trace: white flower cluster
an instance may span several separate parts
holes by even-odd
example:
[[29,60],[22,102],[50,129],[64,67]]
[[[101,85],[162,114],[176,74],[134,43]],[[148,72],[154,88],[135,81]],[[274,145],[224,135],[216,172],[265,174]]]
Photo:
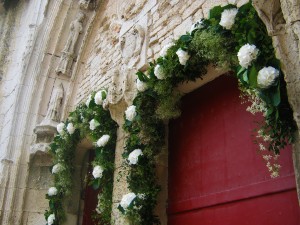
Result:
[[265,67],[258,72],[257,81],[258,86],[261,88],[268,88],[272,85],[273,85],[275,81],[279,76],[279,70],[276,69],[270,66],[269,67]]
[[176,52],[177,55],[179,59],[180,64],[182,65],[186,65],[187,62],[190,57],[191,56],[187,53],[189,52],[184,51],[183,49],[179,48]]
[[227,9],[222,12],[221,17],[220,23],[219,23],[220,25],[228,30],[230,30],[232,27],[235,21],[236,14],[238,13],[238,9],[234,8],[230,9]]
[[125,116],[127,120],[132,121],[133,121],[133,120],[136,116],[137,115],[136,110],[136,106],[132,105],[128,107],[125,112]]
[[89,122],[89,126],[90,130],[95,130],[97,126],[99,126],[100,125],[98,121],[94,119],[93,119]]
[[56,187],[50,187],[48,190],[48,194],[49,196],[53,196],[57,195],[58,191]]
[[129,207],[132,202],[136,197],[136,194],[131,192],[132,193],[129,193],[125,195],[124,194],[120,203],[120,206],[125,210]]
[[108,135],[104,135],[96,142],[98,143],[96,143],[98,147],[104,147],[108,142],[110,138],[110,136]]
[[68,123],[67,128],[68,133],[71,135],[74,133],[76,128],[74,127],[73,123]]
[[136,85],[137,89],[139,92],[143,92],[148,89],[148,87],[146,83],[138,79],[136,81]]
[[175,45],[173,44],[175,43],[170,43],[166,45],[161,49],[160,54],[161,57],[165,57],[169,48]]
[[157,64],[154,69],[154,74],[157,78],[157,79],[161,80],[165,79],[165,75],[161,66],[162,65]]
[[99,166],[95,166],[93,169],[93,170],[92,174],[95,179],[100,178],[102,177],[103,171],[104,171],[102,167],[98,165]]
[[140,149],[136,149],[130,153],[128,157],[129,165],[133,165],[137,164],[139,156],[143,155],[142,150]]
[[103,99],[104,101],[107,95],[107,91],[105,90],[101,90],[97,92],[94,99],[95,103],[95,104],[100,105],[104,104],[103,103]]
[[255,45],[245,44],[240,49],[237,55],[238,57],[239,63],[242,67],[247,68],[251,65],[252,61],[256,59],[258,55],[259,51],[256,47]]
[[62,164],[58,163],[59,164],[55,164],[52,169],[52,173],[55,174],[56,174],[62,171],[64,168]]
[[48,225],[52,225],[54,223],[55,219],[55,215],[54,214],[50,214],[47,219],[47,223]]
[[192,25],[189,32],[191,34],[194,30],[203,28],[204,27],[203,23],[203,19],[200,20],[193,24]]
[[60,122],[57,126],[57,130],[60,135],[62,135],[64,132],[65,124],[61,122],[61,124]]

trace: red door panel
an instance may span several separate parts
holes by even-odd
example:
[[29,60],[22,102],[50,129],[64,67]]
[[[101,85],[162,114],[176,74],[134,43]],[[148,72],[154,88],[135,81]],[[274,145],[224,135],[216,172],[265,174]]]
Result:
[[[264,218],[270,223],[258,223],[254,221],[262,221],[262,215],[267,215],[278,220],[278,216],[271,213],[280,213],[279,209],[283,207],[281,224],[299,225],[300,212],[298,207],[290,148],[283,152],[280,161],[282,168],[280,178],[271,179],[264,162],[257,152],[257,146],[253,143],[252,130],[257,127],[254,122],[256,118],[246,111],[246,105],[241,104],[236,79],[227,76],[223,76],[187,95],[183,98],[182,115],[179,119],[170,122],[169,129],[169,193],[168,212],[170,225],[183,224],[190,224],[239,225],[246,224],[245,220],[246,216],[251,217],[251,224],[275,225],[274,220]],[[290,223],[286,223],[286,218],[291,218]],[[282,201],[288,196],[289,201]],[[286,214],[290,211],[291,215]],[[259,207],[254,207],[259,204]]]

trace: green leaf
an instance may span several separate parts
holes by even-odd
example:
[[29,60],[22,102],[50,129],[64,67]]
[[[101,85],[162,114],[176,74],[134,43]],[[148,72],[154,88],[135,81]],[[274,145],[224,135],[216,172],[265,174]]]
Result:
[[249,71],[249,77],[248,75],[249,79],[249,83],[252,88],[256,88],[257,86],[257,76],[258,72],[254,64],[253,67],[252,65]]
[[148,80],[148,78],[143,72],[139,71],[135,74],[137,75],[139,80],[143,82],[147,82]]
[[242,73],[242,78],[244,82],[249,84],[248,74],[248,70],[245,70],[243,74]]
[[248,32],[247,36],[247,40],[249,44],[255,44],[256,36],[256,31],[253,29],[252,29]]
[[184,43],[188,43],[192,40],[192,36],[188,34],[184,35],[183,34],[180,38],[180,40],[184,42]]
[[280,104],[281,100],[280,89],[279,84],[277,87],[273,89],[272,96],[272,102],[274,106],[278,106]]
[[207,18],[212,19],[213,19],[213,18],[217,20],[220,20],[222,11],[223,11],[223,8],[221,6],[217,6],[215,7],[209,11],[209,17]]
[[93,182],[92,186],[94,190],[97,190],[100,186],[100,182],[101,184],[100,179],[99,177],[97,180],[96,178]]

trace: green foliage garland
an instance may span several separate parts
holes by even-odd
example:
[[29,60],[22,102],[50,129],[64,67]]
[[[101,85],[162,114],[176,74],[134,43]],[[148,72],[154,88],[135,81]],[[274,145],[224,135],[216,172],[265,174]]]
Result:
[[[111,118],[109,111],[103,109],[101,105],[97,105],[94,100],[95,93],[93,93],[90,100],[86,105],[82,104],[77,107],[75,111],[71,112],[66,122],[62,132],[56,136],[50,146],[51,148],[50,152],[53,157],[53,161],[55,165],[59,164],[63,169],[54,174],[54,186],[58,192],[56,195],[49,196],[49,194],[45,195],[49,202],[49,209],[45,213],[46,221],[51,214],[55,215],[54,225],[60,225],[66,220],[63,201],[72,194],[72,189],[73,185],[72,180],[74,169],[74,165],[75,151],[78,144],[82,139],[88,137],[91,141],[95,142],[103,135],[109,135],[110,138],[107,144],[103,147],[95,146],[95,158],[92,163],[93,167],[100,165],[104,170],[101,178],[93,179],[90,184],[96,189],[102,188],[99,195],[98,194],[99,203],[97,207],[97,211],[102,213],[95,213],[95,219],[101,224],[110,224],[111,220],[113,180],[116,137],[116,133],[117,125]],[[69,133],[66,126],[71,123],[72,123],[76,129],[72,134]],[[97,125],[95,129],[91,131],[89,122],[94,119]],[[106,94],[102,97],[105,98]]]
[[[259,112],[263,112],[264,120],[260,126],[259,133],[264,142],[261,151],[265,147],[277,157],[281,149],[293,141],[293,134],[297,128],[293,119],[292,112],[287,99],[285,83],[279,60],[275,56],[272,40],[268,35],[265,26],[258,16],[250,1],[238,9],[234,22],[231,29],[226,29],[219,24],[224,10],[236,9],[236,5],[218,6],[211,9],[209,18],[201,20],[193,31],[182,36],[171,45],[163,56],[151,63],[146,73],[137,72],[138,79],[149,88],[139,92],[133,103],[136,108],[136,116],[132,121],[125,117],[124,130],[129,134],[123,156],[127,160],[130,153],[136,149],[141,149],[143,153],[136,164],[132,165],[127,180],[131,191],[137,195],[127,208],[123,208],[120,203],[119,209],[129,220],[131,224],[159,224],[158,218],[153,214],[159,189],[155,175],[155,167],[156,157],[164,146],[165,130],[164,121],[170,119],[178,117],[180,113],[180,95],[175,88],[180,84],[187,81],[192,81],[205,75],[209,64],[235,72],[243,95],[250,99],[255,106],[264,108]],[[255,45],[259,52],[257,58],[246,68],[240,66],[237,54],[245,44]],[[279,72],[279,77],[267,88],[260,88],[257,81],[258,72],[263,68],[270,66],[276,68]],[[185,64],[181,62],[176,51],[180,49],[188,54],[189,58]],[[275,177],[278,173],[279,167],[272,168],[268,167]],[[155,73],[158,65],[160,66],[160,77]],[[146,195],[142,198],[138,197],[141,193]]]

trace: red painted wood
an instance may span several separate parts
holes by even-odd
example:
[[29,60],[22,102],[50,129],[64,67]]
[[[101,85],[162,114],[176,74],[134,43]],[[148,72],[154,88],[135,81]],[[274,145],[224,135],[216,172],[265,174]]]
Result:
[[[246,223],[255,225],[259,224],[268,225],[280,224],[268,219],[263,223],[257,221],[263,221],[261,217],[265,214],[278,219],[277,213],[281,213],[278,209],[283,208],[281,224],[299,225],[300,213],[297,200],[290,148],[286,149],[282,154],[280,162],[283,167],[281,171],[281,178],[271,179],[264,162],[257,152],[257,147],[253,142],[252,131],[256,126],[253,116],[245,110],[247,106],[240,103],[239,92],[235,78],[222,76],[194,92],[183,97],[182,116],[178,119],[169,123],[169,199],[168,205],[169,224],[212,224],[217,225],[222,224],[238,225],[245,224],[245,215],[250,215],[252,223]],[[213,217],[223,218],[224,222]],[[282,201],[288,196],[289,201]],[[246,214],[249,209],[253,210]],[[290,211],[290,216],[286,213]]]
[[89,156],[89,164],[87,178],[88,179],[86,187],[84,191],[84,203],[83,218],[82,225],[99,225],[99,222],[98,222],[93,219],[93,215],[96,213],[95,210],[98,202],[97,197],[99,190],[94,190],[93,187],[89,186],[88,184],[91,179],[93,179],[92,176],[92,171],[93,169],[91,163],[94,160],[95,156],[95,152],[91,150]]

